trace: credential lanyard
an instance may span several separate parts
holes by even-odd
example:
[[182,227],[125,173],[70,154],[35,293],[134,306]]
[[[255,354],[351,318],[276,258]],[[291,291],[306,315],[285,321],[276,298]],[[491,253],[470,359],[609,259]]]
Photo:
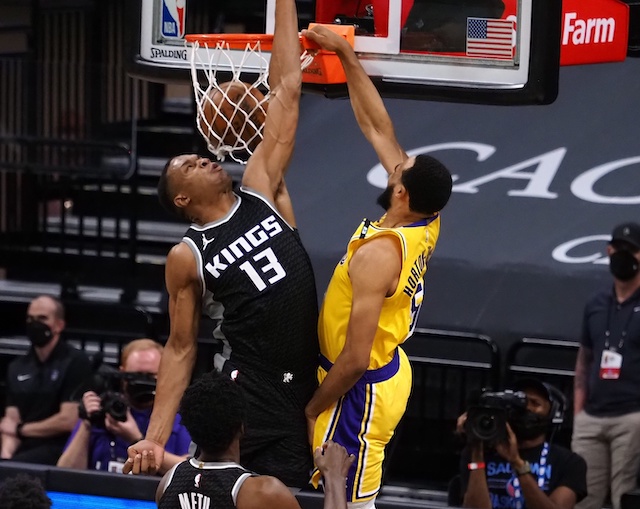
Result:
[[634,314],[634,310],[640,301],[640,297],[636,298],[630,305],[631,309],[623,328],[621,334],[617,347],[611,347],[610,343],[612,316],[615,311],[620,305],[615,302],[615,297],[613,297],[608,308],[607,323],[607,328],[605,332],[605,343],[604,350],[620,351],[622,348],[627,335],[627,331]]
[[[549,443],[545,442],[543,445],[538,466],[537,479],[538,488],[543,489],[545,478],[547,459],[549,448]],[[524,500],[518,476],[514,474],[512,484],[514,488],[514,493],[513,497],[515,500],[515,509],[524,509]]]

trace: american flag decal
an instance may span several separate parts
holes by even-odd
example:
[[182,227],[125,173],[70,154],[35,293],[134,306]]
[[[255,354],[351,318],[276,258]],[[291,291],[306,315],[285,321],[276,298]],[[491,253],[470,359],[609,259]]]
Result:
[[513,47],[512,43],[514,30],[514,22],[510,20],[489,19],[481,18],[467,18],[467,27],[466,55],[472,57],[478,57],[500,59],[513,59]]

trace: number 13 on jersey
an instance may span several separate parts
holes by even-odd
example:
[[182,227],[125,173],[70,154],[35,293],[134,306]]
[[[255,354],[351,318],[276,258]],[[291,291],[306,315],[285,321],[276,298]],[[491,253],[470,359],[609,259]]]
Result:
[[[268,248],[251,257],[254,263],[248,260],[242,263],[239,267],[250,279],[260,292],[267,288],[267,283],[271,285],[282,279],[286,276],[286,272],[280,263],[271,248]],[[257,268],[261,271],[262,275],[258,272]],[[262,261],[266,258],[266,264]]]

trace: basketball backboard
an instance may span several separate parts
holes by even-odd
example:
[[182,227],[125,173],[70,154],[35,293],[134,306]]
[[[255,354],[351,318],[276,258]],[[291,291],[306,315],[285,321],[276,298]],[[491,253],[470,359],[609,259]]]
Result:
[[[308,1],[298,0],[300,27],[305,28],[309,22],[356,24],[355,49],[365,70],[373,79],[383,96],[419,99],[505,104],[550,103],[556,98],[557,90],[562,10],[561,0],[414,0],[324,0]],[[199,0],[139,0],[139,11],[136,17],[133,74],[154,81],[189,80],[190,48],[183,42],[186,33],[231,32],[273,33],[275,0],[260,1],[206,2]],[[305,84],[305,91],[319,92],[331,97],[346,96],[346,85]],[[253,72],[250,63],[242,67],[247,73]]]

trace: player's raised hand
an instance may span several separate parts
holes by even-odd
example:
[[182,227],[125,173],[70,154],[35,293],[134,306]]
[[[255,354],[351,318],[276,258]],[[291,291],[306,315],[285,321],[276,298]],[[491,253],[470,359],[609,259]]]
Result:
[[320,25],[316,25],[309,29],[302,30],[301,35],[317,44],[324,49],[328,51],[338,52],[338,51],[352,48],[344,37],[324,26]]

